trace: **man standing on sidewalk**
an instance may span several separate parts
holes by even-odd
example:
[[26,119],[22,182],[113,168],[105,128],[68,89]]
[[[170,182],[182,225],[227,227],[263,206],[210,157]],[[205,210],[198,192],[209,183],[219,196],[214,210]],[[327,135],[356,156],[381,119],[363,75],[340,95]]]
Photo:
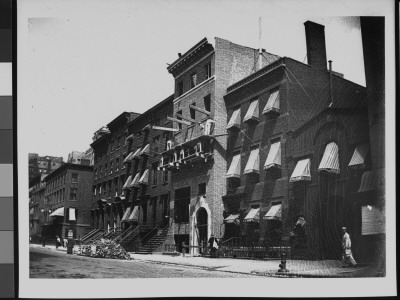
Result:
[[342,248],[343,252],[342,257],[342,267],[355,267],[357,264],[352,255],[351,246],[351,242],[349,234],[346,232],[347,228],[346,227],[342,227],[343,236],[342,239]]

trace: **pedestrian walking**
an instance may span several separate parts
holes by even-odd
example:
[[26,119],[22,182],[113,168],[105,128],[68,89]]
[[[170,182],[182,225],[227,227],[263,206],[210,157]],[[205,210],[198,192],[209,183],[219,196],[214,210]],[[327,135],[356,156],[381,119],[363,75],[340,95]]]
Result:
[[63,247],[66,248],[67,248],[68,242],[67,238],[64,237],[63,240]]
[[57,248],[61,245],[61,241],[59,236],[57,234],[56,239],[56,249],[59,249]]
[[306,243],[307,239],[305,231],[305,225],[306,223],[305,218],[300,216],[297,220],[292,232],[291,231],[290,235],[293,240],[294,247],[297,249],[301,249],[305,248]]
[[217,240],[214,235],[215,234],[211,234],[211,236],[208,242],[210,249],[210,256],[211,258],[215,258],[216,257],[216,253],[219,247],[218,244]]
[[346,227],[342,227],[343,236],[342,239],[342,252],[343,250],[342,259],[342,267],[355,267],[357,264],[354,258],[353,257],[351,249],[351,241],[350,236],[347,232],[347,228]]

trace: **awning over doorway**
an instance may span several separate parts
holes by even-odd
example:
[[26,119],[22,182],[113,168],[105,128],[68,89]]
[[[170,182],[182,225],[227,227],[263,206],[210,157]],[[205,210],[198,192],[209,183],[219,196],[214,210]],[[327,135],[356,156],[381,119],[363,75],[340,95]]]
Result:
[[332,142],[328,144],[327,143],[323,157],[318,168],[319,171],[325,171],[331,173],[338,174],[340,173],[339,162],[339,152],[338,154],[339,149],[336,143]]
[[361,180],[360,188],[359,188],[358,192],[365,192],[374,190],[384,186],[384,169],[377,169],[379,170],[365,171],[363,174]]
[[259,148],[254,148],[256,149],[252,149],[247,163],[244,172],[244,174],[255,173],[259,173]]
[[385,213],[384,208],[380,209],[375,206],[362,206],[361,209],[362,220],[361,233],[363,235],[369,235],[376,234],[385,233]]
[[131,208],[129,206],[124,213],[123,218],[122,217],[121,222],[127,222],[128,220],[128,218],[131,212]]
[[260,208],[252,208],[246,216],[243,221],[246,222],[259,222],[259,214]]
[[281,204],[275,204],[277,205],[272,205],[268,212],[267,213],[264,217],[264,219],[269,220],[281,220],[282,212]]
[[308,158],[306,159],[300,160],[298,161],[294,170],[291,176],[289,181],[291,182],[302,181],[309,181],[311,180],[310,167],[310,159]]
[[227,178],[231,178],[235,177],[240,178],[240,162],[241,158],[240,153],[233,157],[231,164],[226,175]]
[[264,169],[268,169],[272,167],[282,166],[281,165],[281,142],[279,141],[280,142],[273,143],[270,148],[267,159],[266,160],[264,165]]
[[226,129],[229,129],[235,127],[240,128],[241,121],[240,119],[241,109],[239,108],[237,108],[233,113],[227,125]]
[[52,213],[51,212],[50,217],[63,217],[64,215],[64,207],[61,207],[57,209]]
[[139,210],[138,206],[135,206],[130,215],[128,221],[131,222],[139,222]]
[[368,143],[364,143],[357,146],[354,151],[353,155],[348,165],[349,168],[361,168],[365,167],[365,163],[366,159],[369,149],[369,145]]
[[279,90],[276,90],[270,94],[268,101],[262,113],[265,114],[272,111],[279,112],[280,107],[280,103]]
[[224,219],[224,222],[228,224],[238,224],[240,223],[239,216],[241,215],[237,214],[231,214],[231,215]]

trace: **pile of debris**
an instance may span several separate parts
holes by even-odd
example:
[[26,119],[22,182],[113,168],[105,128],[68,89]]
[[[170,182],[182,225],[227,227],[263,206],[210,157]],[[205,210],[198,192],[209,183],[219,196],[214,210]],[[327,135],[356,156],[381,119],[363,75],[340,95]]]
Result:
[[81,254],[84,255],[99,258],[103,258],[122,259],[129,260],[131,259],[130,255],[121,245],[116,243],[111,240],[107,239],[102,239],[92,243],[88,247],[84,247]]

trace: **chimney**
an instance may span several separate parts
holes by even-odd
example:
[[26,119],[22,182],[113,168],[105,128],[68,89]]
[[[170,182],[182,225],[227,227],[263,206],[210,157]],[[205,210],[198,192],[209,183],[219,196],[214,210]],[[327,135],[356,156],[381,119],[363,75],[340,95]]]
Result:
[[305,28],[306,38],[307,52],[307,56],[308,64],[314,68],[323,69],[327,69],[327,62],[325,42],[324,26],[307,20],[304,24]]

